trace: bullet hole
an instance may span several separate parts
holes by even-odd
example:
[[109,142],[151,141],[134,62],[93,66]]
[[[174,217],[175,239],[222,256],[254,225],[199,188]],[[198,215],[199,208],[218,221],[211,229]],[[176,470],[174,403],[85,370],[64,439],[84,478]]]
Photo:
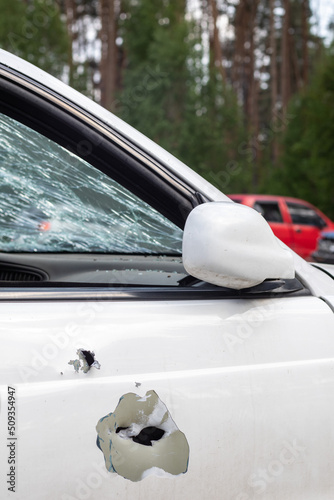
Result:
[[89,351],[83,350],[81,350],[81,353],[85,359],[88,365],[91,367],[94,362],[94,358],[95,354]]
[[138,435],[132,438],[134,442],[147,446],[152,446],[152,441],[157,441],[161,439],[164,435],[166,433],[163,430],[153,426],[150,426],[143,429],[142,430]]
[[77,354],[79,359],[71,360],[70,360],[68,364],[73,366],[76,373],[78,373],[80,369],[81,370],[85,373],[86,373],[91,369],[89,368],[93,367],[97,369],[100,369],[100,363],[96,360],[94,359],[95,355],[95,353],[91,351],[89,351],[81,348],[77,350]]
[[135,482],[141,480],[150,475],[155,475],[162,477],[178,476],[187,472],[189,456],[189,447],[186,437],[178,428],[171,416],[166,406],[154,391],[152,390],[147,392],[144,397],[133,393],[127,393],[121,397],[115,410],[99,420],[96,427],[97,433],[97,446],[103,453],[107,470],[112,473],[116,473],[125,478]]
[[117,426],[116,433],[120,433],[118,432],[129,429],[128,427],[118,427]]
[[[165,431],[154,426],[148,426],[150,427],[143,428],[139,433],[139,434],[134,436],[130,436],[134,442],[138,443],[145,446],[152,446],[152,441],[157,441],[161,439],[165,433]],[[130,428],[119,427],[116,429],[116,433],[120,433],[119,432],[124,430],[128,430]]]

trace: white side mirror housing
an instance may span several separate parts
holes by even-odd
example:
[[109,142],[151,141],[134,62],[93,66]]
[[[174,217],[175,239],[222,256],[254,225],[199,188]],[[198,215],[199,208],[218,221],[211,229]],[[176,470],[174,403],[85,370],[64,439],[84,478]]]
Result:
[[268,279],[294,279],[294,268],[292,252],[276,238],[267,222],[258,212],[247,206],[230,202],[212,202],[199,205],[190,213],[186,222],[183,238],[183,264],[187,272],[198,279],[220,286],[236,289],[248,288],[259,284]]

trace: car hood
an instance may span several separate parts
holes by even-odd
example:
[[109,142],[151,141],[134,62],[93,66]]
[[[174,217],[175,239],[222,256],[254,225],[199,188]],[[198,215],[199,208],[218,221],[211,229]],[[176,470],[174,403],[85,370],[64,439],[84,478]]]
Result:
[[323,271],[334,279],[334,265],[332,264],[321,263],[317,263],[315,264],[311,264],[315,267],[322,270]]

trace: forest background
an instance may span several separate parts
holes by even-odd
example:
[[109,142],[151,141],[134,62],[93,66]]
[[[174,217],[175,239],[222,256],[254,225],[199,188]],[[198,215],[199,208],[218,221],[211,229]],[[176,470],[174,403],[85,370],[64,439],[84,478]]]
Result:
[[[239,192],[257,192],[295,196],[309,200],[334,219],[334,44],[323,40],[314,28],[315,13],[307,0],[0,0],[0,47],[20,56],[63,80],[109,109],[171,152],[227,194]],[[334,33],[334,23],[328,20],[328,31]]]

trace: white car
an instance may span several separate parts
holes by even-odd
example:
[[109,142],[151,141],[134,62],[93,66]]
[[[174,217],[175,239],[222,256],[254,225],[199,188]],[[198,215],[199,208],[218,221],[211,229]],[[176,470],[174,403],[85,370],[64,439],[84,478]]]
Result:
[[[1,397],[0,498],[23,500],[125,499],[232,500],[332,500],[334,496],[334,285],[332,267],[311,266],[277,240],[265,220],[254,209],[236,204],[164,150],[102,108],[34,66],[0,50],[0,225]],[[24,214],[43,213],[34,230],[25,230]]]

